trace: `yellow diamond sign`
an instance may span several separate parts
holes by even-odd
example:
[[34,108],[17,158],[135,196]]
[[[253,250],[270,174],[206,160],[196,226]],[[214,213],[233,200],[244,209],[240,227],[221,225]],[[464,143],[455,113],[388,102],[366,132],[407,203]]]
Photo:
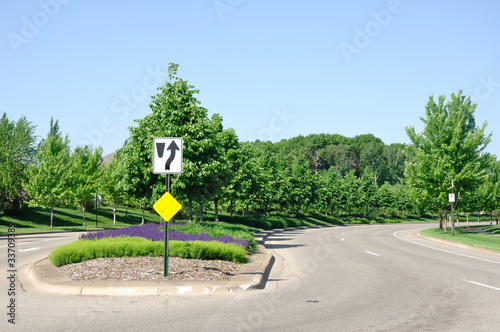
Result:
[[167,222],[182,208],[181,204],[169,193],[167,191],[153,206],[154,210]]

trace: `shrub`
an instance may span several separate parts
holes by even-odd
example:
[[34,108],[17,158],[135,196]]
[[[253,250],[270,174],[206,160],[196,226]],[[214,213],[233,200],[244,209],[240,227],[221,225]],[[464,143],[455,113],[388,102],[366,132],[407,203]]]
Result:
[[[251,241],[250,251],[253,251],[256,245],[255,241],[251,235],[242,231],[231,231],[224,228],[211,226],[207,227],[197,224],[188,225],[184,224],[178,224],[173,226],[169,234],[169,240],[184,241],[218,241],[224,243],[234,243],[246,248]],[[89,232],[80,236],[80,239],[90,239],[88,240],[107,238],[114,238],[123,236],[130,237],[139,237],[151,240],[163,242],[165,237],[164,232],[164,226],[158,223],[147,223],[143,225],[139,225],[118,229],[111,229],[95,232]]]
[[[118,237],[116,238],[105,238],[97,240],[79,240],[56,248],[49,253],[49,260],[56,266],[61,266],[67,264],[75,263],[91,259],[109,257],[163,256],[164,250],[164,243],[160,241],[153,241],[138,237]],[[238,263],[244,263],[246,258],[246,252],[244,248],[236,244],[231,243],[227,244],[215,241],[206,242],[202,241],[185,242],[179,241],[169,241],[169,256],[185,258],[208,259],[217,259],[226,260]]]

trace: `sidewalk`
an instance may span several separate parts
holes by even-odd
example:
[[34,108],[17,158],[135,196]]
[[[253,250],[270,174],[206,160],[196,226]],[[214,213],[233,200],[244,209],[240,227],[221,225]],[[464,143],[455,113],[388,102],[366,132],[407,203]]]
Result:
[[228,281],[183,281],[161,280],[150,281],[132,280],[115,280],[73,281],[52,264],[47,258],[23,267],[18,270],[20,283],[31,285],[37,292],[59,295],[93,295],[126,296],[149,295],[216,294],[239,292],[264,288],[274,259],[264,246],[265,239],[276,232],[285,231],[289,229],[276,229],[255,234],[255,238],[259,244],[247,263],[243,264],[235,277]]

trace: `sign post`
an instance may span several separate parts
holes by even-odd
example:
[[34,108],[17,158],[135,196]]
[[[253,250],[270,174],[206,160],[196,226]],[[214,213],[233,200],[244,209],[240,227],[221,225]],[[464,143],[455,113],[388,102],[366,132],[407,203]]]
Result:
[[455,235],[455,231],[454,216],[454,208],[455,198],[453,180],[452,183],[452,193],[449,194],[449,201],[451,205],[451,215],[450,213],[451,221],[452,235]]
[[170,174],[178,174],[182,173],[183,142],[181,137],[156,137],[153,142],[153,174],[166,174],[165,182],[166,186],[166,193],[152,206],[155,210],[162,218],[165,223],[164,267],[164,277],[168,276],[168,247],[169,221],[175,221],[175,215],[182,207],[170,193]]

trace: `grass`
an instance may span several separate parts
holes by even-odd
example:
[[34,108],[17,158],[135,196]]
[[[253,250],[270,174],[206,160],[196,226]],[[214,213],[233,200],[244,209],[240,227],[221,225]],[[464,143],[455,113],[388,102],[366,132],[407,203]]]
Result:
[[496,234],[500,234],[500,225],[495,225],[497,226],[490,226],[482,227],[482,231],[483,229],[484,231]]
[[[40,232],[73,231],[79,231],[100,230],[109,228],[113,228],[113,212],[111,208],[107,207],[99,208],[97,215],[98,222],[96,228],[96,217],[95,210],[86,211],[86,227],[83,227],[83,216],[80,210],[69,208],[62,208],[56,207],[54,211],[53,229],[50,228],[50,212],[48,209],[36,208],[27,208],[23,209],[23,213],[17,216],[9,216],[4,214],[0,214],[0,234],[8,234],[8,227],[12,222],[15,226],[17,234]],[[142,218],[142,210],[129,207],[127,215],[124,206],[117,209],[117,228],[126,227],[141,224]],[[145,210],[145,222],[160,222],[160,217],[152,210]]]
[[500,237],[494,236],[488,234],[474,233],[466,231],[467,227],[459,227],[455,229],[455,237],[451,233],[451,229],[444,231],[437,228],[426,229],[421,231],[422,234],[433,237],[456,242],[469,245],[483,248],[496,250],[500,251]]

